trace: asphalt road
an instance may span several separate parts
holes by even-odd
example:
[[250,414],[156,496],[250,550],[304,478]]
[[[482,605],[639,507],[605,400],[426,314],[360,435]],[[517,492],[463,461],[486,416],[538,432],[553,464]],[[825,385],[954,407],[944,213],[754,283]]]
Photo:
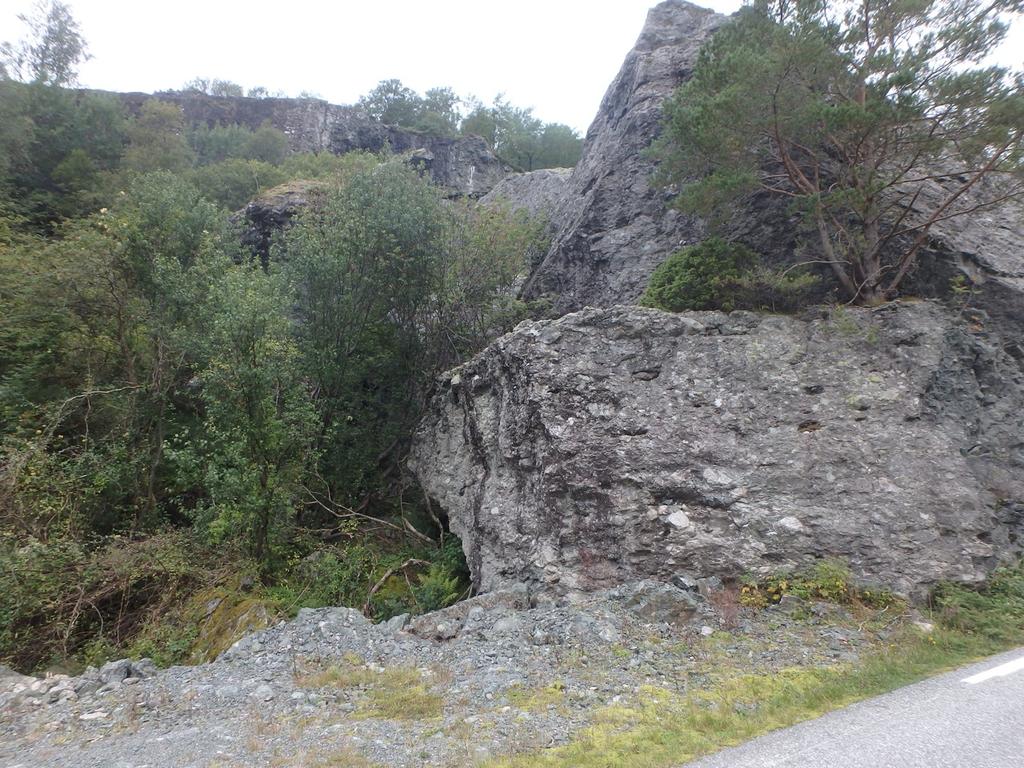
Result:
[[685,768],[1024,768],[1024,647],[961,669],[837,711],[793,727],[777,731],[743,745],[690,764]]

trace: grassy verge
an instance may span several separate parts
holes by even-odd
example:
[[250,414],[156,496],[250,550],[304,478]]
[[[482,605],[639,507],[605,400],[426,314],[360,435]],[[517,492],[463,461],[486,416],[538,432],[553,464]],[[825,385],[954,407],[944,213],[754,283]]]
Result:
[[352,658],[346,660],[344,665],[332,666],[323,670],[296,675],[296,684],[301,687],[320,689],[330,688],[345,689],[360,689],[366,693],[356,713],[358,717],[391,719],[396,720],[422,720],[439,718],[443,711],[443,698],[430,688],[419,670],[407,667],[395,667],[378,670],[363,665],[359,659]]
[[590,726],[578,734],[570,744],[545,751],[492,762],[489,768],[659,768],[680,764],[872,696],[878,695],[1024,642],[1024,565],[998,572],[984,590],[974,591],[951,585],[938,590],[934,606],[935,629],[927,633],[908,625],[891,641],[857,664],[818,668],[795,668],[776,675],[723,675],[704,688],[683,697],[655,687],[644,688],[634,702],[599,709]]

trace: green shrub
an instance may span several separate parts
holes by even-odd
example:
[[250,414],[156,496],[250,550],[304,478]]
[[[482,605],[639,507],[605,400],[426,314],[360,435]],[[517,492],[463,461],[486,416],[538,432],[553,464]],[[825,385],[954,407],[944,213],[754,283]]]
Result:
[[458,537],[447,533],[442,547],[420,546],[389,546],[373,537],[359,537],[344,543],[316,546],[313,550],[292,560],[287,571],[280,574],[279,582],[266,590],[285,614],[293,614],[303,607],[348,606],[367,610],[367,614],[377,620],[384,620],[403,613],[423,613],[447,607],[469,593],[470,576]]
[[[218,568],[228,556],[200,548],[192,537],[182,532],[164,532],[138,541],[114,536],[93,549],[66,538],[20,543],[10,540],[0,544],[0,662],[25,672],[39,670],[52,663],[73,667],[98,663],[127,654],[129,647],[199,587],[215,578]],[[180,642],[167,627],[145,648],[146,655],[158,655],[156,650]]]
[[847,567],[843,564],[834,560],[822,560],[803,572],[776,574],[760,580],[751,580],[740,588],[740,599],[742,604],[755,607],[762,607],[778,603],[786,594],[806,600],[820,600],[840,604],[862,604],[870,607],[881,608],[898,603],[897,598],[887,590],[858,585]]
[[816,276],[801,270],[778,270],[759,266],[736,279],[724,279],[721,283],[721,291],[733,297],[734,308],[778,312],[796,312],[813,301],[813,290],[820,281]]
[[809,302],[811,290],[817,281],[814,276],[797,270],[774,270],[764,267],[756,253],[738,243],[731,243],[719,238],[711,238],[674,253],[653,272],[646,291],[640,301],[640,305],[672,312],[703,310],[763,309],[773,311],[794,311]]
[[934,601],[944,625],[961,632],[1001,642],[1018,643],[1024,631],[1024,560],[1015,565],[997,570],[983,588],[975,590],[962,585],[948,584],[940,586],[935,593]]
[[248,160],[235,158],[193,169],[187,176],[206,198],[229,210],[234,211],[239,209],[261,192],[283,183],[287,178],[286,172],[276,166],[256,160]]
[[692,310],[734,309],[734,298],[726,287],[727,281],[735,281],[750,273],[757,266],[757,256],[746,247],[717,238],[711,238],[698,244],[684,248],[674,253],[653,272],[646,292],[640,301],[641,305],[673,312]]

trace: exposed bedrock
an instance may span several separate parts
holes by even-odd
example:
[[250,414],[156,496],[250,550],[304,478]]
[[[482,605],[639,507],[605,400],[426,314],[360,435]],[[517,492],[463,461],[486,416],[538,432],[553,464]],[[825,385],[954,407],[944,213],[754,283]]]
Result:
[[731,577],[799,568],[825,556],[846,561],[857,577],[915,595],[944,578],[975,583],[1019,550],[1024,527],[1024,373],[997,334],[930,301],[796,318],[737,312],[675,315],[634,307],[591,308],[556,320],[524,323],[472,360],[445,375],[416,436],[409,465],[463,540],[476,584],[483,592],[518,581],[559,592],[595,589],[646,576],[667,580],[679,574]]
[[[607,92],[586,137],[582,157],[568,181],[556,214],[551,218],[559,225],[549,251],[524,284],[523,298],[550,297],[555,315],[587,307],[634,303],[641,296],[654,269],[673,251],[707,237],[704,222],[673,209],[671,202],[676,190],[656,188],[651,182],[657,160],[644,152],[659,134],[664,100],[691,76],[701,47],[728,18],[681,0],[667,0],[651,10],[640,37]],[[1014,324],[1024,335],[1024,212],[1018,204],[939,222],[921,256],[919,269],[904,282],[908,292],[937,297],[949,292],[951,278],[962,272],[970,277],[978,289],[973,301],[1002,322]],[[786,210],[785,202],[762,193],[745,201],[730,219],[727,233],[758,251],[770,265],[781,266],[809,258],[795,247],[804,239],[814,254],[814,238],[800,233],[799,219]],[[942,184],[932,182],[921,192],[907,221],[921,219],[938,207],[943,195]],[[976,190],[959,201],[960,210],[970,209],[981,200],[999,197],[991,192],[979,195]],[[826,272],[823,290],[831,279]]]
[[525,298],[549,296],[557,313],[572,311],[585,306],[603,306],[634,301],[640,296],[653,269],[682,244],[695,242],[704,236],[702,223],[669,207],[670,195],[650,183],[656,163],[642,153],[658,134],[664,100],[691,75],[700,47],[727,18],[681,0],[670,0],[651,9],[641,35],[605,95],[585,139],[582,156],[569,179],[556,219],[560,227],[544,262],[533,272],[523,291]]
[[522,210],[533,216],[542,216],[548,219],[552,226],[558,227],[556,219],[561,203],[566,195],[566,186],[573,169],[563,168],[553,168],[513,174],[506,177],[481,199],[482,205],[496,205],[505,204],[513,210]]

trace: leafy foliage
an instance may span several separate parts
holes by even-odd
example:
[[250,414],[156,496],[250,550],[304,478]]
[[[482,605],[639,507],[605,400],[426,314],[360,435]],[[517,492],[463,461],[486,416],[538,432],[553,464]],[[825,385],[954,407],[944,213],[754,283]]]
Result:
[[197,167],[187,174],[190,181],[200,190],[204,197],[230,211],[237,211],[262,192],[285,182],[289,177],[288,172],[280,167],[256,160],[230,159],[210,165]]
[[393,456],[418,415],[425,386],[440,368],[456,363],[508,327],[514,317],[511,286],[541,236],[537,226],[508,212],[474,213],[465,208],[447,206],[429,182],[401,163],[389,162],[374,168],[356,171],[318,205],[301,216],[283,242],[287,272],[294,288],[305,374],[312,383],[322,424],[318,498],[348,508],[361,506],[394,468]]
[[713,238],[675,252],[653,272],[646,292],[640,301],[641,305],[677,312],[689,310],[734,309],[734,302],[728,288],[729,281],[738,279],[752,270],[757,262],[755,254],[743,245]]
[[84,661],[101,661],[104,649],[123,648],[143,630],[147,622],[167,611],[187,593],[209,579],[217,561],[180,532],[160,534],[140,543],[116,538],[93,550],[69,539],[19,545],[9,539],[0,544],[0,659],[27,670],[78,657]]
[[395,162],[355,175],[314,209],[305,213],[285,237],[289,277],[296,289],[298,330],[305,372],[314,384],[322,426],[321,471],[329,496],[345,506],[357,505],[379,482],[379,459],[407,428],[416,410],[416,394],[420,374],[425,370],[421,326],[427,312],[443,223],[440,195],[423,179]]
[[[791,201],[817,242],[817,261],[828,264],[850,298],[870,304],[893,294],[914,265],[933,223],[983,209],[1024,191],[1020,178],[1024,116],[1024,77],[981,63],[1006,32],[1003,13],[1021,9],[1018,0],[1001,0],[981,6],[965,0],[881,3],[758,0],[712,38],[702,51],[692,78],[666,103],[664,131],[654,150],[662,162],[663,181],[691,180],[677,202],[687,210],[727,218],[728,204],[757,189]],[[983,184],[983,178],[1018,175],[996,186]]]
[[25,82],[54,86],[66,86],[76,82],[78,65],[88,59],[87,46],[77,22],[71,14],[66,4],[57,0],[37,0],[30,15],[19,14],[18,19],[27,27],[28,37],[16,44],[5,42],[0,48],[0,75],[14,76]]
[[983,588],[975,590],[956,585],[941,585],[934,597],[934,604],[947,625],[959,631],[993,640],[1000,643],[1018,643],[1024,630],[1024,562],[997,570]]
[[646,290],[640,301],[641,305],[673,312],[718,309],[729,311],[735,309],[767,309],[773,311],[794,311],[805,305],[816,282],[813,276],[797,270],[779,271],[764,267],[757,256],[743,245],[714,238],[710,238],[700,243],[680,250],[673,254],[653,272]]
[[[449,87],[430,88],[422,97],[415,91],[393,79],[382,81],[358,102],[371,117],[384,123],[447,136],[474,135],[482,137],[503,160],[521,170],[528,171],[551,167],[570,167],[575,165],[581,154],[582,140],[571,127],[556,123],[545,123],[533,115],[532,109],[515,107],[498,94],[490,107],[475,99],[463,100]],[[460,107],[464,104],[470,108],[464,116]]]
[[29,226],[40,231],[49,231],[60,218],[80,216],[94,210],[109,198],[109,177],[120,165],[125,135],[125,123],[117,99],[103,95],[73,92],[36,83],[26,84],[0,80],[0,200],[6,198],[6,207]]
[[247,541],[252,559],[266,569],[270,569],[298,509],[304,473],[314,457],[312,446],[315,432],[314,410],[298,368],[299,351],[294,341],[284,300],[287,294],[276,285],[280,279],[255,267],[230,270],[216,287],[203,356],[207,365],[199,372],[206,418],[175,454],[177,460],[197,461],[201,476],[196,478],[206,490],[209,500],[194,512],[202,527],[215,542],[240,537]]
[[238,84],[228,80],[201,78],[197,77],[187,83],[183,86],[182,91],[204,94],[216,97],[241,97],[245,95],[243,87]]
[[182,109],[176,104],[149,99],[142,105],[139,115],[128,128],[129,145],[124,156],[124,167],[142,173],[159,170],[180,171],[192,166],[194,155],[185,138],[185,124]]
[[472,109],[461,124],[462,135],[478,135],[484,138],[501,158],[520,170],[528,171],[552,167],[572,167],[578,162],[582,149],[582,140],[574,130],[568,126],[556,123],[545,123],[534,116],[531,109],[515,107],[499,95],[489,107],[477,101],[471,103]]
[[[56,236],[34,235],[15,214],[4,216],[0,310],[7,321],[0,329],[0,530],[10,547],[2,554],[19,579],[34,561],[44,570],[26,581],[9,608],[12,632],[0,639],[0,656],[28,668],[67,655],[80,662],[139,648],[168,662],[204,657],[198,649],[215,642],[185,598],[186,585],[209,590],[218,576],[198,570],[164,599],[138,581],[103,565],[104,552],[140,552],[161,531],[182,532],[210,568],[254,573],[261,582],[253,596],[235,601],[257,619],[328,601],[362,605],[374,616],[441,607],[467,593],[465,562],[431,538],[444,532],[426,509],[403,498],[408,490],[397,469],[433,373],[470,355],[520,315],[511,286],[533,252],[543,247],[544,226],[519,214],[447,203],[425,178],[400,162],[355,154],[345,157],[291,155],[275,165],[254,160],[229,160],[199,168],[119,173],[111,203],[92,214],[57,225]],[[242,258],[221,208],[200,191],[231,207],[248,194],[225,185],[232,163],[265,178],[320,177],[325,192],[285,239],[287,259],[267,271]],[[48,610],[69,616],[59,637],[39,634]],[[325,552],[315,583],[303,564],[310,552]],[[132,158],[142,166],[163,155],[163,141],[154,141],[155,156]]]
[[831,560],[822,560],[806,571],[793,574],[782,573],[758,580],[751,580],[742,586],[740,592],[741,603],[749,606],[762,607],[777,603],[787,594],[806,600],[819,600],[841,604],[858,604],[876,608],[883,608],[899,603],[894,595],[887,590],[858,585],[847,567],[842,563]]
[[[404,453],[435,373],[470,356],[523,315],[512,288],[528,261],[545,248],[546,226],[523,215],[446,200],[419,172],[393,159],[354,152],[342,157],[287,153],[287,138],[273,127],[189,127],[178,104],[150,99],[132,116],[116,99],[3,77],[0,87],[0,413],[0,661],[26,669],[99,662],[113,654],[146,653],[166,664],[211,658],[246,628],[258,627],[307,605],[354,604],[376,618],[442,607],[469,593],[468,574],[459,545],[401,471]],[[267,264],[252,264],[225,215],[264,190],[289,182],[317,187],[317,193]],[[434,130],[456,131],[458,98],[448,89],[433,89],[424,99]]]

